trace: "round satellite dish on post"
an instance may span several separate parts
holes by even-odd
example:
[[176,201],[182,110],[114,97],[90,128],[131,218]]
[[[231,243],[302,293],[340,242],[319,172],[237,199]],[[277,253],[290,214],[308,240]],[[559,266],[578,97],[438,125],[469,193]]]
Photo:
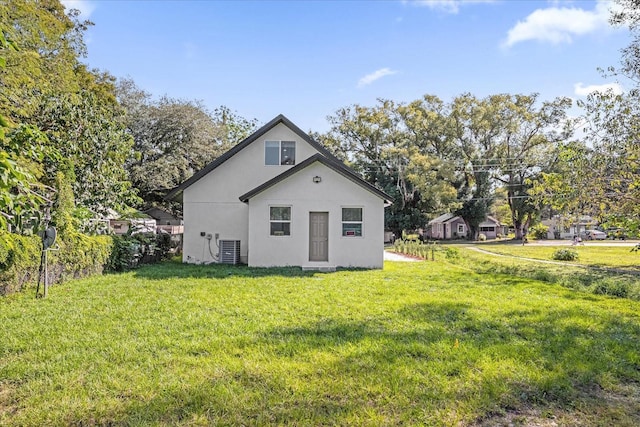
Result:
[[56,227],[50,226],[44,231],[43,238],[43,249],[45,250],[49,248],[54,245],[57,235]]

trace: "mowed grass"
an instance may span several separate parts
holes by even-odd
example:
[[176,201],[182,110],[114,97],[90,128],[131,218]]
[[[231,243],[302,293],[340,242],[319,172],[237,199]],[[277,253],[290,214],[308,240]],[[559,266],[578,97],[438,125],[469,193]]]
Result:
[[35,301],[31,292],[0,299],[0,425],[372,425],[498,425],[506,421],[516,425],[640,425],[640,302],[590,295],[528,279],[477,273],[443,262],[412,263],[385,263],[385,270],[306,274],[297,269],[265,270],[244,267],[165,265],[146,267],[134,272],[76,281],[51,288],[49,298]]
[[632,246],[605,246],[601,244],[578,245],[574,246],[567,242],[560,242],[555,246],[539,246],[535,244],[522,245],[518,244],[484,244],[478,247],[484,250],[500,254],[545,260],[552,260],[554,252],[559,249],[570,249],[574,250],[578,253],[579,257],[576,261],[572,261],[572,263],[599,267],[627,269],[633,271],[640,271],[640,252],[631,252]]

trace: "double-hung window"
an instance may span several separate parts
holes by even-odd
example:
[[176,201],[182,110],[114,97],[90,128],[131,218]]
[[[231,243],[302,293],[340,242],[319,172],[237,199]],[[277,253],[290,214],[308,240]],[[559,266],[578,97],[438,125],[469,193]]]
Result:
[[295,141],[265,141],[265,165],[295,165],[295,156],[296,146]]
[[270,209],[270,236],[290,236],[291,214],[291,207],[283,206],[271,206]]
[[358,237],[362,236],[363,219],[362,212],[362,208],[356,207],[343,207],[342,210],[342,236],[349,237]]

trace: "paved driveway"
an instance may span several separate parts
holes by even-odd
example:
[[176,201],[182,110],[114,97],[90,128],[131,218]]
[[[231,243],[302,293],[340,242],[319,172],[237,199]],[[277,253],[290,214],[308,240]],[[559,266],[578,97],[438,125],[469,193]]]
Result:
[[384,260],[387,261],[392,261],[411,262],[415,262],[420,261],[420,260],[400,254],[395,253],[387,251],[384,251]]

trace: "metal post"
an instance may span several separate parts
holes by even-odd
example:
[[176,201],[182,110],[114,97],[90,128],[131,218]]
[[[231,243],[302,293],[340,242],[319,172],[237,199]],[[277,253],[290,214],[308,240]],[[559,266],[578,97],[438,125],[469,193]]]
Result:
[[48,252],[45,248],[44,253],[44,296],[46,299],[48,292],[48,273],[47,252]]

